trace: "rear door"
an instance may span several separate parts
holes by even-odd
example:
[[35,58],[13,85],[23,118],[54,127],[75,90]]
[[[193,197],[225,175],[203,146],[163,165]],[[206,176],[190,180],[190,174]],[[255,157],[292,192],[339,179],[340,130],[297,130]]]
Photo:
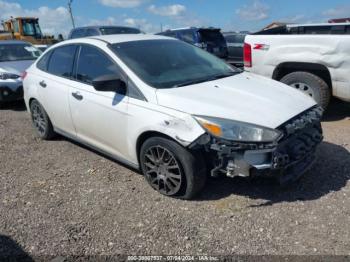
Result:
[[91,45],[83,44],[79,48],[74,76],[76,80],[75,85],[70,88],[69,97],[71,111],[78,138],[88,144],[113,155],[124,157],[126,146],[127,115],[128,97],[114,92],[108,92],[96,91],[92,85],[92,80],[98,77],[112,74],[119,78],[127,81],[126,77],[122,75],[118,67],[115,63],[103,50]]
[[36,74],[33,79],[36,83],[40,101],[52,121],[55,128],[68,134],[75,135],[75,131],[72,120],[69,108],[69,91],[73,81],[71,80],[74,60],[75,53],[77,49],[78,45],[66,45],[57,48],[45,55],[38,63],[39,74]]

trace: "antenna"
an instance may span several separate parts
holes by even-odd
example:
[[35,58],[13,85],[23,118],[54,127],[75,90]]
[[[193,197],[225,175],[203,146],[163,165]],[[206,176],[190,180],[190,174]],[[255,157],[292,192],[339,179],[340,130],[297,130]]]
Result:
[[73,0],[69,0],[68,3],[68,10],[70,14],[71,19],[73,28],[75,28],[75,24],[74,19],[72,12],[72,8],[71,7]]

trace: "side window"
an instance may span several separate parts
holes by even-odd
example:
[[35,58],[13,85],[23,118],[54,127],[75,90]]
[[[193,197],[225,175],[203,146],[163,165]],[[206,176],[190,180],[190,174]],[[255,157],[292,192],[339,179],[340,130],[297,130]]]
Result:
[[184,31],[182,31],[181,34],[181,39],[186,42],[189,43],[193,44],[194,43],[193,32],[194,31],[188,30]]
[[48,72],[55,75],[68,78],[72,76],[72,72],[75,53],[77,45],[67,45],[69,46],[64,46],[54,49],[49,62],[48,68]]
[[81,48],[77,64],[77,69],[76,76],[77,80],[90,84],[92,83],[92,80],[98,77],[106,75],[120,75],[119,69],[115,63],[105,54],[101,51],[94,47],[86,45],[82,45]]
[[15,33],[19,33],[19,22],[17,19],[14,23],[14,28],[13,29]]
[[84,31],[86,30],[82,29],[77,29],[73,31],[70,38],[72,39],[77,38],[84,37]]
[[51,55],[52,53],[52,51],[50,51],[44,55],[37,63],[37,68],[43,71],[47,71],[48,67],[48,63]]

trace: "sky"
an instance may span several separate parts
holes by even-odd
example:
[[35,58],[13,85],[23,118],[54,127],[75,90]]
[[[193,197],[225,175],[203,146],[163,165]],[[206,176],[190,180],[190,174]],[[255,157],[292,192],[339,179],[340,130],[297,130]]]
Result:
[[[325,22],[331,18],[350,17],[350,0],[344,0],[254,0],[133,0],[73,0],[72,8],[76,26],[95,25],[125,25],[139,28],[148,33],[160,32],[161,28],[165,29],[192,26],[211,26],[221,28],[225,31],[257,31],[273,21],[277,21],[293,23],[302,23]],[[72,26],[67,6],[68,0],[0,0],[0,20],[7,19],[12,16],[32,16],[39,17],[39,23],[44,33],[56,35],[60,33],[67,35]]]

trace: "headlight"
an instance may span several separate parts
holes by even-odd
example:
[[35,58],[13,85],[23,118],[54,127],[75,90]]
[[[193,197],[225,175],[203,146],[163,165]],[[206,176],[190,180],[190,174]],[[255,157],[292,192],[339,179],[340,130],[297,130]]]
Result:
[[13,79],[17,79],[21,76],[12,73],[2,72],[0,72],[0,79],[2,80]]
[[221,138],[234,141],[247,142],[272,142],[276,140],[282,136],[281,132],[277,130],[251,124],[237,121],[219,118],[203,116],[193,116],[203,128],[211,134],[217,137],[221,137]]

